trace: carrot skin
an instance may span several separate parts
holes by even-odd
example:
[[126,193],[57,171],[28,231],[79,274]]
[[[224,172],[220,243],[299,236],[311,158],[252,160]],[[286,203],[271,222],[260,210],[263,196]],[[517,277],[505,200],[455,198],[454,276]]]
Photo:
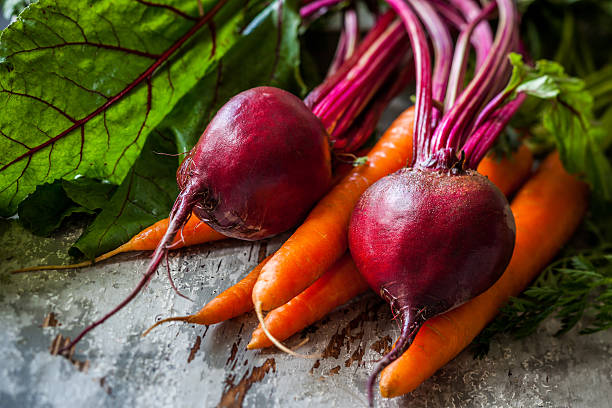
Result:
[[[347,302],[368,289],[368,285],[357,270],[348,252],[308,288],[284,305],[271,311],[265,318],[266,326],[275,338],[282,341],[319,320],[337,307]],[[478,168],[479,172],[487,177],[507,196],[513,193],[529,175],[533,162],[531,152],[526,146],[522,146],[510,158],[498,159],[492,156],[485,157]],[[252,349],[270,347],[272,344],[259,325],[254,332],[247,348]]]
[[[227,237],[215,231],[205,223],[200,221],[193,213],[189,220],[182,229],[174,240],[172,246],[172,250],[186,246],[196,245],[208,242],[226,239]],[[154,250],[166,231],[168,226],[168,219],[166,218],[157,222],[136,235],[125,244],[121,246],[126,249],[122,252],[145,250]]]
[[500,159],[491,154],[487,155],[478,166],[477,171],[486,176],[508,197],[518,189],[525,181],[530,174],[533,166],[533,156],[531,151],[526,145],[522,144],[510,157],[505,157]]
[[276,253],[265,266],[253,290],[253,303],[261,302],[262,310],[271,310],[286,303],[309,286],[337,261],[347,250],[347,230],[351,212],[360,195],[374,182],[406,165],[411,158],[414,117],[414,110],[410,107],[400,115],[368,154],[368,162],[354,169],[317,204],[304,222]]
[[580,224],[588,205],[588,186],[564,170],[557,153],[553,153],[546,158],[536,173],[519,191],[511,205],[517,226],[516,246],[510,263],[501,278],[489,290],[461,306],[426,322],[417,335],[412,345],[405,353],[382,372],[380,380],[380,390],[383,397],[396,397],[412,391],[449,361],[459,354],[494,317],[510,297],[519,295],[552,259],[559,250],[570,238]]
[[[332,310],[367,290],[368,286],[363,277],[359,274],[348,252],[339,260],[313,284],[303,292],[284,305],[271,311],[265,318],[266,327],[280,342],[322,318]],[[248,350],[273,346],[271,342],[259,326],[254,332],[251,341],[247,346]]]

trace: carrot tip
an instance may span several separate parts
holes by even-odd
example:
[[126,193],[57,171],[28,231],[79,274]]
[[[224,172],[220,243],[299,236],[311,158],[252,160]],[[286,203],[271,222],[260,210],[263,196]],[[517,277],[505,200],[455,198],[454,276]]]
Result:
[[[321,355],[319,353],[311,355],[306,355],[298,353],[294,351],[287,347],[274,337],[268,330],[265,324],[263,315],[262,310],[262,304],[259,300],[255,305],[255,311],[258,319],[260,323],[262,329],[268,338],[277,348],[286,353],[296,357],[311,359],[317,358],[321,358]],[[306,341],[302,341],[296,348],[302,346]],[[252,341],[247,345],[247,349],[252,342]],[[308,339],[305,340],[308,341]]]
[[156,327],[162,324],[173,321],[178,321],[189,322],[189,319],[193,316],[180,316],[178,317],[172,317],[161,320],[157,322],[146,330],[146,331],[142,333],[141,337],[145,337],[146,336]]

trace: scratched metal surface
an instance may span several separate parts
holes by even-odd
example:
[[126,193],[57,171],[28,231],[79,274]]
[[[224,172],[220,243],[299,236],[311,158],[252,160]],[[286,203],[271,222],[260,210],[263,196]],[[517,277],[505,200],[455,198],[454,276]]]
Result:
[[[79,271],[53,272],[9,277],[5,271],[27,265],[65,261],[67,244],[79,232],[76,226],[67,226],[62,233],[48,239],[24,238],[15,222],[0,219],[0,407],[165,407],[170,405],[185,407],[365,407],[363,387],[372,365],[390,345],[399,332],[385,304],[372,294],[367,294],[338,309],[321,322],[288,340],[289,345],[297,345],[306,335],[311,340],[299,350],[304,353],[322,353],[324,357],[317,360],[296,359],[273,350],[248,352],[245,347],[256,324],[252,314],[209,328],[174,323],[158,329],[143,339],[139,338],[142,331],[163,316],[189,314],[242,277],[265,256],[279,247],[286,235],[261,243],[223,242],[176,251],[170,258],[170,268],[180,290],[196,301],[192,303],[174,295],[162,271],[144,292],[125,309],[91,334],[79,346],[72,360],[50,354],[49,348],[58,335],[71,338],[86,324],[117,304],[135,284],[146,267],[147,257],[143,254],[121,255],[111,262]],[[521,341],[502,338],[495,342],[487,358],[475,361],[466,351],[410,395],[392,400],[376,400],[381,407],[612,407],[612,331],[588,336],[579,336],[574,332],[560,338],[551,337],[556,322],[552,321],[535,335]],[[386,124],[404,105],[400,100],[387,112]],[[55,326],[43,327],[43,321],[52,312],[56,318]]]

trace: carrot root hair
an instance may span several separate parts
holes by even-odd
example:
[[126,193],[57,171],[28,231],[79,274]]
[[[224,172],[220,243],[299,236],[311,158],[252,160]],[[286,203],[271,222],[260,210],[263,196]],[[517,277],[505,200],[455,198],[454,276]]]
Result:
[[133,300],[149,282],[160,264],[168,252],[168,247],[179,230],[188,218],[194,205],[199,187],[197,184],[193,183],[187,185],[179,194],[170,213],[168,227],[163,237],[156,247],[151,260],[144,275],[129,295],[117,306],[101,318],[88,326],[78,335],[74,339],[70,344],[66,346],[60,351],[67,350],[73,347],[89,332],[106,321]]
[[[264,317],[262,311],[262,302],[258,301],[254,306],[257,317],[260,323],[262,329],[270,341],[280,350],[295,357],[306,358],[308,359],[321,358],[321,356],[319,353],[310,355],[306,355],[298,353],[294,351],[286,346],[272,335],[269,331],[265,324]],[[309,338],[307,338],[295,347],[297,348],[301,346],[307,342]]]
[[101,255],[92,260],[82,262],[73,264],[63,265],[41,265],[23,268],[11,271],[11,274],[17,274],[29,272],[33,272],[47,270],[58,270],[75,269],[82,268],[95,265],[97,263],[103,261],[112,257],[118,254],[126,251],[124,248],[125,244],[111,251]]
[[159,321],[154,324],[145,331],[142,333],[141,337],[146,337],[153,329],[162,324],[169,322],[175,321],[179,321],[189,323],[192,317],[193,316],[189,315],[188,316],[184,316],[170,317]]
[[420,324],[416,324],[411,312],[403,312],[402,325],[400,336],[393,349],[380,360],[378,361],[368,379],[366,387],[367,387],[367,391],[368,407],[374,407],[374,386],[376,379],[382,370],[402,355],[411,345],[420,327]]

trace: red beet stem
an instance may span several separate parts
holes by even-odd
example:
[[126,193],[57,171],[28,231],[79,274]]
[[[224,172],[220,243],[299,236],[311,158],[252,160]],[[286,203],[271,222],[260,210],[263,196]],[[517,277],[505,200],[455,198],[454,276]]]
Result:
[[401,18],[408,32],[413,52],[415,62],[416,84],[416,92],[415,115],[414,132],[413,155],[412,162],[415,163],[424,158],[427,152],[422,149],[428,142],[431,137],[432,121],[432,87],[431,60],[427,40],[423,28],[418,19],[412,10],[404,0],[387,0],[387,2]]
[[468,42],[473,36],[475,29],[480,26],[481,21],[486,18],[494,11],[496,4],[492,1],[474,17],[462,30],[457,40],[452,66],[450,73],[449,84],[445,102],[445,109],[448,110],[453,106],[462,88],[469,54]]
[[60,350],[62,352],[70,349],[76,345],[85,335],[103,323],[122,309],[134,299],[149,282],[161,262],[167,254],[168,248],[176,235],[188,219],[190,215],[198,193],[202,189],[195,183],[191,183],[185,189],[181,191],[173,207],[169,217],[169,223],[168,228],[162,239],[158,244],[153,254],[146,272],[131,293],[117,306],[98,320],[88,326],[69,344]]
[[508,64],[506,54],[512,44],[515,30],[516,14],[514,6],[511,0],[496,0],[499,17],[499,23],[494,43],[485,62],[480,68],[467,88],[462,92],[457,101],[451,109],[445,116],[435,131],[433,145],[433,152],[445,147],[459,151],[466,139],[465,131],[469,130],[471,122],[485,101],[491,86],[493,86],[498,72]]
[[328,71],[327,77],[331,76],[339,69],[341,65],[353,55],[357,46],[359,38],[359,24],[356,10],[352,9],[349,9],[344,12],[344,23],[338,45],[333,59]]
[[395,20],[394,12],[388,12],[379,19],[352,56],[323,83],[309,94],[304,101],[314,114],[319,117],[330,136],[331,141],[336,150],[336,141],[344,138],[347,131],[364,110],[377,92],[395,69],[402,64],[408,48],[404,41],[406,34],[400,23]]
[[464,146],[464,150],[467,158],[466,168],[476,169],[481,160],[483,159],[490,148],[494,145],[495,141],[504,129],[512,117],[516,112],[526,97],[526,94],[519,94],[515,99],[490,114],[484,122],[473,134]]
[[[476,70],[478,70],[484,63],[490,51],[493,42],[491,28],[486,22],[482,22],[477,25],[471,38],[472,44],[475,50],[476,64]],[[450,3],[460,10],[464,16],[465,20],[468,22],[478,17],[481,9],[477,2],[470,0],[450,0]],[[460,26],[459,30],[463,30]]]
[[411,63],[407,63],[399,72],[397,75],[392,75],[383,86],[367,107],[363,110],[366,112],[358,117],[344,134],[342,139],[337,139],[334,148],[342,151],[353,152],[358,150],[358,147],[364,143],[375,129],[378,122],[383,112],[391,100],[397,96],[408,84],[414,77],[414,68]]
[[[453,52],[453,46],[450,34],[447,27],[435,10],[429,3],[423,0],[413,0],[411,3],[425,26],[427,30],[433,46],[434,54],[434,63],[432,81],[432,99],[439,101],[443,101],[445,97]],[[432,113],[433,126],[438,123],[443,113],[439,109],[434,109]],[[427,139],[427,146],[429,143],[429,139]],[[425,150],[429,150],[428,145]]]
[[319,13],[324,13],[328,9],[345,0],[316,0],[318,1],[313,1],[301,7],[299,11],[301,19],[307,19]]

